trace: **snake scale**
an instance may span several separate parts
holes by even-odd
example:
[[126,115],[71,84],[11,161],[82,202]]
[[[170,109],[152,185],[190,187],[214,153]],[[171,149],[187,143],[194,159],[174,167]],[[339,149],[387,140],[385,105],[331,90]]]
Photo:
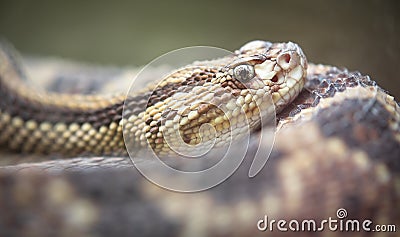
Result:
[[[274,219],[296,220],[313,219],[317,221],[336,216],[336,211],[344,207],[351,219],[370,219],[376,224],[392,224],[400,228],[400,112],[398,102],[366,75],[335,67],[308,63],[300,47],[293,43],[272,43],[253,40],[226,57],[209,61],[199,61],[170,73],[161,83],[151,83],[134,95],[113,93],[109,95],[67,93],[62,85],[59,93],[54,85],[74,84],[73,80],[50,80],[53,86],[47,91],[38,91],[29,86],[18,56],[8,45],[2,44],[0,52],[0,141],[2,166],[0,170],[0,236],[221,236],[294,235],[289,232],[263,232],[257,229],[257,222],[266,215]],[[135,150],[148,145],[159,155],[171,157],[174,141],[173,134],[177,131],[186,145],[208,144],[215,135],[215,145],[223,144],[229,132],[236,139],[240,136],[247,118],[252,135],[244,161],[233,175],[219,185],[204,192],[180,193],[165,190],[147,181],[134,167],[126,152],[122,133],[126,128],[127,140]],[[252,179],[247,174],[253,155],[260,144],[260,113],[273,113],[271,106],[276,110],[277,129],[274,146],[266,166]],[[300,232],[295,233],[301,236],[343,236],[355,232],[328,231]],[[358,235],[397,236],[392,232],[357,232]],[[206,123],[212,125],[201,132],[200,126]],[[45,63],[45,72],[51,66]],[[91,71],[91,77],[99,76]],[[91,82],[79,81],[82,85]],[[81,66],[83,72],[88,68]]]

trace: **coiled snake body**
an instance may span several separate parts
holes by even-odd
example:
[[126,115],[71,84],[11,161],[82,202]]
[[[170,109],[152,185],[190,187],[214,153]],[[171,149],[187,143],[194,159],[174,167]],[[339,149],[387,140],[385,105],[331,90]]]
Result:
[[[13,52],[5,45],[0,52],[0,144],[7,152],[3,157],[22,157],[37,153],[41,157],[69,158],[4,166],[0,172],[0,232],[6,236],[100,236],[121,235],[198,236],[266,235],[257,228],[257,222],[266,215],[274,219],[310,219],[321,220],[336,215],[336,209],[345,208],[352,219],[372,219],[375,223],[399,225],[400,173],[400,110],[393,98],[375,84],[368,76],[330,66],[307,64],[304,54],[296,44],[253,41],[226,57],[205,62],[198,62],[175,71],[158,84],[153,83],[133,95],[115,95],[105,96],[43,92],[39,93],[28,86]],[[189,145],[208,144],[214,139],[215,145],[224,144],[228,133],[236,139],[240,137],[246,118],[250,130],[254,133],[244,162],[230,178],[216,187],[204,192],[188,194],[175,193],[156,187],[144,179],[132,166],[125,149],[126,141],[136,150],[149,145],[159,156],[172,156],[171,148],[180,144],[173,136],[177,130],[184,143]],[[249,179],[246,173],[252,154],[257,148],[260,115],[273,113],[272,106],[277,112],[278,128],[274,147],[267,165],[256,177]],[[314,231],[305,235],[343,235],[343,233]],[[214,132],[199,129],[206,122]],[[273,235],[280,235],[286,233],[277,231]]]

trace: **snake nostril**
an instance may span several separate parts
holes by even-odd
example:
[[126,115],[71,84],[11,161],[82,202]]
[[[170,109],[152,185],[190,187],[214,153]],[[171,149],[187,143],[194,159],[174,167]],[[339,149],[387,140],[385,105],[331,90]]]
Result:
[[292,57],[288,54],[284,54],[283,56],[282,54],[282,60],[283,60],[287,63],[289,63],[291,58]]
[[278,78],[276,74],[271,80],[271,81],[275,83],[278,82]]
[[282,69],[286,70],[292,67],[293,66],[292,64],[294,63],[292,59],[292,55],[289,53],[283,53],[277,57],[277,62]]

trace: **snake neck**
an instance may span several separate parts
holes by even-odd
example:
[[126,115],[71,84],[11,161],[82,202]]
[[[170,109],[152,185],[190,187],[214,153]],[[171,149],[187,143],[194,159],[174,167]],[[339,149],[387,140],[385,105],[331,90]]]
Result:
[[37,89],[30,85],[20,65],[17,54],[9,45],[2,43],[0,47],[0,99],[0,145],[22,152],[31,153],[31,152],[49,154],[58,153],[72,155],[85,153],[98,154],[121,154],[125,152],[122,135],[121,120],[123,106],[125,95],[100,96],[94,95],[77,95],[53,93]]

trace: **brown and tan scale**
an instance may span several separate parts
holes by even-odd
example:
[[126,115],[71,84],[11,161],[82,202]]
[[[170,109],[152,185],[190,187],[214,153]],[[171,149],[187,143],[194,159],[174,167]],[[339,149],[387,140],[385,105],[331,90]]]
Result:
[[[4,236],[210,236],[292,236],[293,232],[266,231],[260,233],[255,224],[267,214],[270,219],[301,220],[313,219],[319,222],[330,217],[335,218],[338,208],[346,208],[349,218],[361,220],[370,219],[375,224],[392,224],[400,228],[400,159],[400,109],[398,103],[367,76],[330,66],[310,64],[305,89],[277,115],[279,121],[274,148],[266,166],[256,177],[248,179],[248,169],[258,145],[258,134],[254,133],[245,161],[229,179],[217,186],[204,192],[185,194],[167,191],[148,182],[126,159],[119,157],[80,157],[72,159],[23,164],[0,168],[0,234]],[[14,134],[5,125],[13,121],[13,127],[29,138],[29,134],[21,129],[21,121],[34,131],[48,131],[49,126],[16,119],[2,112],[0,123],[0,131],[7,131],[8,135]],[[321,232],[295,232],[300,236],[396,236],[397,232],[356,232],[325,231]],[[91,126],[80,124],[67,126],[50,124],[60,130],[81,138],[86,135],[78,131],[91,131]],[[201,104],[193,109],[204,114],[213,110],[218,114],[218,108],[208,105]],[[144,120],[144,124],[136,121],[131,128],[150,126],[154,119]],[[111,122],[109,130],[118,131],[119,125]],[[107,127],[100,128],[102,134],[110,135]],[[184,111],[183,115],[189,117],[190,111]],[[178,111],[169,115],[175,118]]]

